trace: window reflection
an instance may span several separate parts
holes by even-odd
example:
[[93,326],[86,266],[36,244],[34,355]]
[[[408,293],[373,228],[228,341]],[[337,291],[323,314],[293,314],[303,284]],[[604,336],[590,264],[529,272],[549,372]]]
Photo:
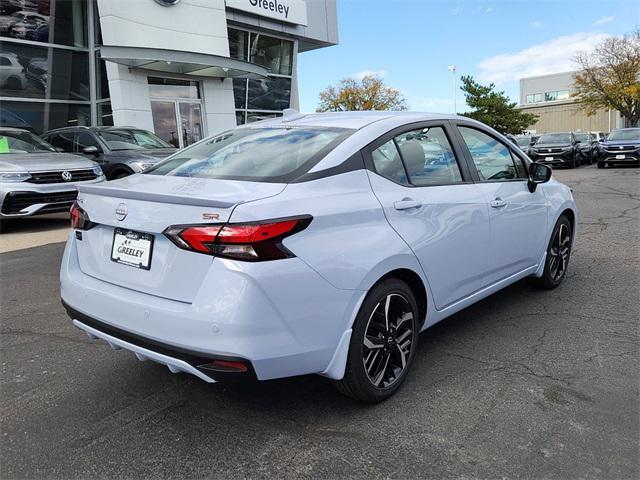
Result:
[[28,102],[9,102],[3,101],[0,107],[0,126],[20,128],[24,128],[39,134],[41,134],[48,130],[70,126],[86,126],[90,125],[90,110],[89,105]]
[[64,99],[73,100],[89,100],[88,52],[65,50],[48,47],[37,47],[5,42],[0,45],[0,78],[3,96]]
[[248,109],[265,110],[283,110],[290,107],[291,79],[287,78],[270,78],[261,80],[249,80],[248,85]]
[[39,42],[54,43],[71,46],[82,47],[87,47],[86,8],[86,2],[74,0],[3,0],[0,9],[0,36]]

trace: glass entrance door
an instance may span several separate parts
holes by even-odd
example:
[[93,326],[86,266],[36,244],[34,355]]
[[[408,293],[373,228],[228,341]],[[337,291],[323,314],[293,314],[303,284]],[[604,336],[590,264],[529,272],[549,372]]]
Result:
[[202,139],[204,135],[202,107],[199,84],[195,81],[148,77],[152,112],[155,134],[178,148],[183,148]]

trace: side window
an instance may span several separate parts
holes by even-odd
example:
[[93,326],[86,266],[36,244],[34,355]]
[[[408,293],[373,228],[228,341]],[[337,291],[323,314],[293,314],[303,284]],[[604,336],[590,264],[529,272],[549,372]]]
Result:
[[462,176],[452,148],[442,127],[428,127],[404,133],[394,138],[399,150],[411,184],[417,186],[423,186],[447,184],[462,182]]
[[49,137],[49,143],[55,147],[62,149],[65,152],[73,152],[73,134],[73,132],[65,133],[55,134]]
[[481,181],[503,181],[521,178],[509,148],[502,143],[490,136],[476,129],[467,127],[460,126],[459,130],[470,152]]
[[100,147],[93,135],[87,132],[80,132],[76,134],[75,143],[75,151],[78,153],[82,153],[84,148],[91,146],[94,146],[100,149]]
[[522,159],[512,152],[511,153],[516,169],[517,176],[520,178],[528,178],[527,168],[526,165]]
[[390,140],[372,152],[372,158],[375,169],[378,174],[393,181],[404,185],[408,185],[407,176],[394,140]]

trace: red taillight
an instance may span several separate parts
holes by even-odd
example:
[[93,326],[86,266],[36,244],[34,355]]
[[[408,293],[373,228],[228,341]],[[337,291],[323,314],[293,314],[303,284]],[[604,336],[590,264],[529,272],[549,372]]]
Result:
[[163,232],[170,240],[180,248],[221,257],[247,261],[259,261],[272,260],[293,257],[294,255],[280,243],[283,239],[306,228],[312,220],[311,216],[306,216],[273,221],[243,224],[176,226],[170,227]]
[[212,367],[217,370],[232,372],[245,372],[249,369],[245,363],[238,361],[216,360],[212,360]]
[[84,209],[79,206],[78,202],[74,202],[70,209],[71,228],[79,230],[88,230],[94,227],[97,224],[90,220],[88,215]]

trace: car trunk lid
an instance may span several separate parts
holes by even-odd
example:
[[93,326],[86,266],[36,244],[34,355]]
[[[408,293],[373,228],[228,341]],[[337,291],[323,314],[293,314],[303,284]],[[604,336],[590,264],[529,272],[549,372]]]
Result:
[[[226,223],[236,205],[276,195],[285,188],[285,184],[265,183],[149,175],[134,175],[120,180],[97,185],[80,186],[79,205],[98,226],[82,232],[82,240],[76,238],[80,269],[86,274],[98,279],[148,294],[183,302],[192,302],[214,257],[179,249],[162,234],[170,225]],[[116,229],[151,234],[153,239],[149,269],[137,268],[112,261],[112,248]]]

